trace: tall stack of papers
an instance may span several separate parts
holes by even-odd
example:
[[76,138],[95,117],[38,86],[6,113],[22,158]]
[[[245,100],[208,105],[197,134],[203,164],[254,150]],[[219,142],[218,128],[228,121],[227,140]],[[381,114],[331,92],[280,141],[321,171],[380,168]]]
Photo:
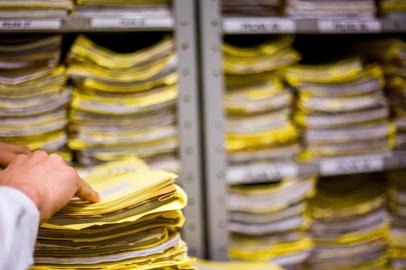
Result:
[[314,18],[323,19],[370,19],[375,16],[376,8],[375,4],[373,0],[341,0],[337,1],[331,0],[287,0],[286,5],[286,12],[288,16],[297,19],[309,18],[310,19]]
[[35,251],[35,265],[33,269],[181,269],[192,269],[188,264],[192,261],[187,255],[187,246],[181,239],[178,230],[184,224],[184,216],[180,210],[186,205],[186,196],[182,189],[174,184],[175,175],[161,171],[156,171],[140,166],[139,162],[132,163],[127,160],[98,166],[86,171],[82,175],[101,195],[100,203],[92,204],[74,199],[47,222],[41,225]]
[[61,36],[37,36],[27,35],[23,36],[3,36],[0,43],[0,141],[25,145],[32,149],[43,149],[50,152],[54,152],[63,148],[68,140],[64,129],[67,124],[67,117],[66,106],[70,99],[71,90],[64,86],[67,78],[64,66],[59,66],[59,62],[62,38]]
[[225,104],[227,117],[226,129],[227,133],[226,144],[230,163],[249,162],[261,160],[273,161],[291,159],[298,153],[299,149],[297,142],[298,133],[290,119],[291,109],[293,96],[291,92],[281,81],[278,71],[282,68],[295,63],[299,60],[299,54],[290,47],[294,39],[288,36],[283,36],[273,41],[267,42],[255,47],[237,47],[227,44],[223,45],[224,55],[224,68],[226,85]]
[[356,45],[359,52],[365,54],[369,60],[376,61],[382,66],[386,81],[386,92],[389,99],[392,112],[397,128],[397,146],[402,148],[406,147],[406,42],[400,39],[379,39],[362,43]]
[[314,179],[311,177],[289,178],[273,183],[230,187],[228,198],[229,220],[228,230],[232,233],[229,253],[231,258],[238,260],[261,261],[269,261],[287,269],[303,269],[305,260],[309,257],[312,246],[312,242],[305,232],[310,222],[305,214],[307,207],[307,199],[314,194]]
[[390,217],[389,251],[389,256],[392,268],[395,269],[406,269],[406,180],[406,175],[405,171],[394,171],[388,173],[388,194]]
[[379,2],[380,13],[383,17],[397,19],[402,19],[402,20],[406,19],[406,2],[403,0],[381,0],[377,1]]
[[170,0],[76,0],[77,5],[75,14],[82,16],[96,18],[127,18],[131,19],[136,18],[153,18],[160,19],[171,16]]
[[2,0],[0,3],[0,18],[9,18],[13,19],[18,18],[51,18],[62,17],[68,14],[69,11],[73,9],[73,3],[69,0],[8,0]]
[[381,153],[391,149],[394,143],[395,126],[388,121],[388,114],[387,101],[382,90],[384,82],[381,68],[376,65],[364,66],[357,58],[326,65],[300,65],[287,69],[286,78],[298,91],[297,111],[295,117],[297,123],[303,127],[303,141],[305,148],[302,158],[306,160],[337,156],[374,153]]
[[227,16],[278,16],[282,15],[283,11],[283,0],[254,0],[256,1],[248,0],[223,0],[222,3],[222,7],[223,13]]
[[79,151],[78,159],[81,164],[90,164],[102,161],[113,160],[129,154],[136,154],[149,162],[169,165],[174,164],[170,170],[177,170],[177,162],[162,163],[162,160],[176,161],[175,155],[178,147],[175,106],[177,97],[177,59],[174,41],[170,38],[166,38],[154,46],[131,53],[117,53],[97,45],[90,40],[83,36],[79,36],[74,43],[68,56],[69,73],[75,85],[71,107],[72,137],[69,143],[70,148]]
[[384,176],[379,175],[357,175],[322,179],[318,182],[316,195],[311,201],[311,215],[313,219],[310,232],[315,243],[315,247],[308,262],[310,269],[322,270],[355,269],[384,269],[387,259],[386,249],[388,233],[387,215],[385,205],[385,186]]

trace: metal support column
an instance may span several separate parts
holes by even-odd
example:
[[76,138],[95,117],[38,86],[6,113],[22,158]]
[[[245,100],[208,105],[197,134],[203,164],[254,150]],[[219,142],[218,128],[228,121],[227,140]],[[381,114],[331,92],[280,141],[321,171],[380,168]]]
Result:
[[179,94],[177,110],[180,146],[181,172],[179,179],[180,185],[184,188],[188,195],[188,205],[184,211],[186,218],[186,223],[183,230],[184,237],[188,244],[190,255],[202,258],[205,256],[204,248],[204,241],[205,223],[203,219],[203,212],[204,208],[202,187],[200,151],[199,108],[198,100],[197,67],[196,32],[195,1],[187,0],[174,0],[175,26],[175,30],[178,58],[180,79],[179,80]]

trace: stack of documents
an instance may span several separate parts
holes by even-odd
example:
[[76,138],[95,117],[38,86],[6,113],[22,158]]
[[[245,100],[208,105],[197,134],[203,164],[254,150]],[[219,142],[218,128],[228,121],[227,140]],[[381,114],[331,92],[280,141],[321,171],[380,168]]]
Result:
[[230,16],[278,16],[282,15],[283,5],[283,0],[254,0],[256,1],[250,0],[222,0],[222,6],[223,14]]
[[0,18],[8,18],[12,19],[21,18],[59,18],[67,15],[69,11],[73,9],[73,3],[69,0],[8,0],[2,0],[0,3]]
[[404,20],[406,19],[406,2],[403,0],[380,0],[378,1],[379,3],[380,13],[383,17],[388,18]]
[[298,133],[290,119],[292,106],[293,94],[283,83],[278,72],[286,66],[296,63],[299,59],[298,53],[291,48],[293,40],[291,36],[284,36],[272,41],[264,43],[256,47],[237,47],[227,44],[223,45],[224,55],[224,68],[226,85],[225,104],[227,116],[226,129],[227,133],[226,144],[230,163],[243,163],[266,160],[271,161],[293,159],[299,150],[297,142]]
[[385,199],[385,179],[382,174],[375,175],[357,175],[345,176],[322,179],[318,181],[316,196],[311,201],[311,214],[313,221],[310,230],[315,246],[308,263],[310,269],[320,270],[357,269],[384,269],[387,262],[387,250],[388,226]]
[[359,53],[363,53],[370,60],[379,63],[382,67],[386,82],[385,86],[387,95],[389,97],[390,105],[395,123],[397,128],[397,147],[402,148],[406,147],[406,41],[399,39],[390,38],[386,39],[378,39],[367,42],[357,44],[356,46]]
[[58,36],[24,35],[26,36],[3,36],[0,42],[0,141],[25,145],[32,149],[43,149],[50,152],[55,152],[61,149],[66,145],[67,139],[65,128],[67,124],[67,104],[70,99],[71,90],[64,86],[67,78],[64,66],[59,66],[62,37]]
[[309,225],[309,220],[305,213],[307,209],[307,199],[313,195],[315,179],[311,177],[303,177],[299,178],[287,178],[280,181],[266,184],[230,186],[228,198],[229,220],[228,228],[231,233],[231,240],[229,254],[232,259],[254,261],[269,261],[287,269],[303,269],[305,260],[309,257],[312,246],[312,242],[305,232]]
[[371,19],[375,16],[376,8],[374,0],[341,0],[337,1],[331,0],[287,0],[286,5],[286,12],[288,16],[297,19],[367,19]]
[[229,262],[209,261],[198,260],[193,264],[197,269],[202,270],[283,270],[283,269],[276,265],[270,263],[260,262]]
[[81,176],[98,191],[101,196],[101,202],[93,204],[73,198],[69,204],[56,213],[47,223],[41,225],[35,250],[35,264],[34,269],[194,269],[189,266],[191,260],[187,255],[187,246],[182,240],[178,231],[184,223],[184,216],[180,210],[186,205],[186,196],[182,189],[174,184],[175,175],[157,170],[151,170],[136,161],[132,164],[129,160],[125,160],[98,166],[86,171]]
[[388,173],[388,194],[390,217],[389,251],[389,256],[392,268],[395,269],[406,269],[406,180],[406,171],[394,171]]
[[151,19],[152,18],[160,19],[171,16],[171,10],[170,8],[171,0],[76,0],[77,4],[75,14],[82,16],[96,18],[106,18],[110,19],[115,18],[126,18],[131,19],[138,18],[142,19],[147,18]]
[[359,59],[349,59],[326,65],[299,65],[288,69],[286,75],[287,81],[298,90],[297,111],[295,117],[296,122],[303,127],[303,142],[306,148],[301,157],[305,160],[315,160],[325,157],[375,153],[382,153],[391,149],[394,144],[395,127],[388,119],[389,112],[386,99],[382,90],[384,83],[382,69],[378,65],[363,66]]
[[68,56],[69,74],[73,81],[75,86],[71,105],[72,137],[69,143],[70,148],[78,151],[78,161],[83,164],[92,164],[102,161],[114,160],[129,154],[136,154],[147,161],[167,165],[176,165],[177,137],[176,115],[175,106],[177,98],[177,57],[175,51],[175,42],[170,38],[165,38],[154,46],[131,53],[117,53],[97,45],[84,36],[79,36],[74,43]]

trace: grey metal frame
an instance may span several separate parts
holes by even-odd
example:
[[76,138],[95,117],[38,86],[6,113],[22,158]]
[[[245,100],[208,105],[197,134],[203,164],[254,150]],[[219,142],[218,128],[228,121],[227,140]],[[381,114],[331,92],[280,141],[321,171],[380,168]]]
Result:
[[204,204],[203,203],[201,162],[200,157],[200,136],[198,90],[197,53],[195,8],[195,1],[185,0],[175,0],[174,5],[176,21],[175,22],[175,31],[179,64],[179,68],[180,78],[179,83],[178,112],[178,125],[180,136],[180,145],[181,175],[179,179],[180,183],[187,193],[189,198],[188,205],[184,211],[186,218],[187,218],[183,232],[189,247],[189,255],[202,258],[205,257],[204,242],[205,223],[203,217]]

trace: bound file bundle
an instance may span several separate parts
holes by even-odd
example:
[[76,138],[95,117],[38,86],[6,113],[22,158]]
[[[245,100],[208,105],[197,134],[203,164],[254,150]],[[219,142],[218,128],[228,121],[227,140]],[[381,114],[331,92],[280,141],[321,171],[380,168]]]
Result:
[[71,107],[72,130],[72,138],[69,143],[70,148],[79,151],[78,160],[83,164],[90,164],[101,161],[112,160],[130,154],[136,154],[150,162],[160,161],[164,159],[174,160],[177,148],[177,135],[175,106],[177,95],[177,60],[174,41],[170,38],[166,38],[157,44],[148,48],[127,54],[117,53],[97,45],[85,37],[80,35],[73,45],[68,57],[69,73],[75,85]]
[[35,265],[33,269],[181,269],[192,269],[188,264],[192,261],[187,255],[187,246],[181,239],[178,230],[183,224],[184,216],[180,210],[186,205],[186,196],[181,188],[174,184],[175,175],[161,171],[149,170],[136,162],[132,165],[128,160],[99,166],[85,172],[85,180],[93,186],[99,193],[102,199],[99,203],[93,204],[74,199],[46,223],[41,225],[35,250]]
[[250,0],[223,0],[222,3],[222,7],[223,13],[227,16],[279,16],[283,14],[283,9],[284,3],[280,0],[258,0],[254,1]]
[[391,267],[394,269],[406,269],[406,184],[405,180],[406,174],[404,171],[394,171],[388,173],[388,194],[390,217],[389,249],[389,256]]
[[298,91],[297,111],[295,117],[297,123],[303,127],[303,142],[306,148],[301,157],[305,160],[336,156],[385,152],[391,149],[394,144],[395,126],[389,122],[388,115],[387,101],[383,93],[383,77],[381,68],[377,65],[363,66],[357,58],[326,65],[301,65],[289,68],[286,74],[287,79]]
[[300,178],[287,178],[275,183],[238,186],[231,186],[228,197],[228,206],[230,219],[228,228],[231,233],[230,258],[238,260],[261,261],[269,261],[283,267],[285,269],[303,269],[305,260],[309,257],[312,246],[312,242],[305,232],[311,220],[304,214],[307,210],[307,199],[314,194],[314,179],[310,176]]
[[374,0],[358,0],[354,1],[342,0],[337,1],[331,0],[319,1],[321,0],[287,0],[286,5],[286,12],[288,16],[298,19],[308,18],[311,19],[315,18],[322,19],[370,19],[375,16],[376,8]]
[[386,269],[387,257],[387,249],[388,225],[386,216],[384,187],[385,183],[383,175],[358,175],[321,179],[318,182],[316,195],[311,201],[311,215],[313,219],[310,232],[315,244],[312,254],[308,262],[310,269],[320,270],[353,269]]
[[66,79],[65,68],[59,64],[61,36],[24,35],[26,36],[3,36],[0,45],[0,141],[25,145],[32,149],[42,149],[53,152],[63,149],[67,141],[66,133],[64,129],[67,124],[66,106],[70,99],[71,90],[65,86]]
[[372,41],[356,44],[357,51],[364,54],[370,61],[378,62],[382,67],[386,82],[385,86],[387,95],[389,99],[390,105],[395,123],[397,128],[397,146],[403,148],[406,146],[406,42],[400,39],[375,39]]
[[69,11],[73,9],[73,3],[69,0],[8,0],[2,0],[0,3],[0,18],[11,18],[9,19],[22,18],[24,19],[29,18],[59,18],[67,15]]
[[170,0],[76,0],[77,5],[75,14],[87,17],[98,18],[110,18],[108,19],[117,18],[137,19],[153,18],[160,19],[171,16]]
[[226,129],[227,133],[226,144],[229,160],[233,163],[267,160],[273,161],[291,159],[298,153],[297,132],[290,119],[292,99],[292,93],[282,82],[278,73],[280,69],[298,61],[299,57],[298,53],[291,48],[293,40],[290,36],[284,36],[273,41],[264,43],[256,47],[245,48],[232,46],[227,44],[223,45],[224,55],[224,67],[226,86],[225,104],[227,115]]

